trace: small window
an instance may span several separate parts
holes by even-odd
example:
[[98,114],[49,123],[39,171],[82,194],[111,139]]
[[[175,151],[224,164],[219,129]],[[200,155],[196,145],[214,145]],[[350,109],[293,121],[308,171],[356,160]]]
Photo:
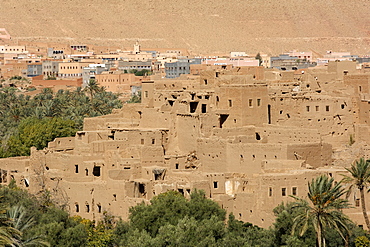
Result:
[[86,167],[85,171],[85,175],[88,176],[88,169]]
[[330,106],[327,105],[326,107],[326,111],[330,111]]
[[316,108],[316,111],[319,111],[319,106],[314,107]]
[[356,207],[360,207],[360,199],[356,199],[355,201],[355,205]]
[[175,165],[175,169],[179,169],[179,164],[177,162]]
[[97,205],[98,213],[101,213],[101,210],[102,208],[100,204]]
[[141,139],[141,144],[144,145],[144,139]]
[[145,97],[148,98],[148,91],[145,91],[144,94]]
[[232,100],[228,100],[229,103],[229,107],[232,107]]
[[270,198],[273,194],[273,190],[272,187],[269,187],[269,196]]
[[75,210],[78,214],[79,210],[79,206],[76,202],[75,206]]
[[260,134],[257,132],[255,133],[256,137],[256,140],[261,140]]
[[282,196],[286,196],[286,188],[282,188]]
[[202,113],[206,113],[207,111],[207,105],[206,104],[202,104]]
[[75,173],[79,173],[79,168],[77,164],[75,166]]
[[297,194],[297,187],[292,187],[292,195],[296,196]]
[[94,166],[93,171],[93,175],[99,177],[101,174],[101,167],[99,166]]
[[257,99],[257,106],[261,106],[261,99]]
[[310,106],[306,106],[306,111],[309,112],[310,110]]
[[155,144],[155,139],[152,139],[152,144]]
[[218,188],[218,182],[216,181],[213,182],[213,187],[216,188]]
[[116,201],[117,201],[117,197],[116,194],[113,194],[113,200]]
[[90,211],[90,207],[89,204],[86,204],[85,207],[87,213],[91,212]]
[[251,99],[249,99],[249,107],[252,107],[253,105],[253,100]]

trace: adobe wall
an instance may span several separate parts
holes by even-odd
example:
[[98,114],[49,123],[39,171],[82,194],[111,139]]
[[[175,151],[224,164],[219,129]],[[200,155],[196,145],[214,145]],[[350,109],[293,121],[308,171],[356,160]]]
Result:
[[[142,104],[128,104],[109,115],[84,119],[84,130],[77,132],[75,137],[57,138],[44,150],[32,150],[30,158],[6,159],[6,170],[10,170],[19,185],[35,193],[46,187],[53,192],[53,197],[67,204],[72,214],[92,219],[99,219],[104,209],[127,220],[129,207],[143,201],[147,202],[156,195],[171,190],[178,191],[187,198],[194,189],[203,189],[207,196],[220,204],[228,213],[233,212],[238,219],[264,227],[270,226],[275,218],[271,210],[282,202],[293,200],[289,195],[304,197],[307,193],[307,182],[320,174],[327,174],[339,181],[349,164],[359,157],[370,157],[368,116],[370,110],[367,98],[368,76],[345,74],[343,83],[339,76],[347,67],[337,66],[339,72],[330,72],[326,69],[308,69],[302,74],[291,73],[275,74],[275,71],[266,70],[262,78],[262,70],[258,67],[245,71],[239,70],[204,70],[198,78],[165,80],[142,81]],[[360,224],[364,223],[357,215],[361,209],[357,206],[348,213]],[[358,203],[358,194],[350,202]],[[363,85],[362,91],[358,91],[358,84]],[[271,81],[271,74],[279,79]]]

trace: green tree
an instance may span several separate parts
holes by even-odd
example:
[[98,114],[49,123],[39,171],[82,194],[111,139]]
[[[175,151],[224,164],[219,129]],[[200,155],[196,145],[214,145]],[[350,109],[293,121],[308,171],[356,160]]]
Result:
[[296,200],[296,204],[295,207],[302,209],[301,213],[295,217],[292,229],[292,234],[297,232],[302,236],[308,229],[309,225],[313,225],[316,234],[317,246],[320,247],[326,245],[325,236],[325,227],[331,228],[336,230],[342,238],[346,241],[346,236],[349,236],[348,226],[351,222],[350,220],[341,210],[345,208],[349,208],[349,204],[347,200],[340,198],[345,194],[345,190],[342,187],[340,182],[336,184],[334,183],[334,179],[322,174],[308,183],[308,197],[309,201],[293,196]]
[[50,246],[49,243],[44,240],[43,236],[39,235],[29,236],[31,237],[26,238],[24,232],[28,230],[30,228],[35,224],[33,217],[27,216],[27,212],[23,206],[17,206],[19,205],[11,207],[7,212],[7,216],[12,220],[12,226],[20,232],[22,234],[17,234],[13,237],[14,241],[15,242],[11,245],[15,247],[38,246],[40,247],[45,246]]
[[3,201],[0,205],[0,245],[3,246],[8,245],[12,245],[16,243],[16,238],[20,237],[21,236],[21,232],[13,227],[12,225],[12,221],[8,216],[6,213],[6,206],[5,208]]
[[255,59],[259,60],[259,67],[262,63],[262,58],[260,54],[261,53],[257,53],[257,56],[256,54]]
[[42,119],[34,118],[26,118],[19,124],[17,133],[9,138],[8,145],[8,151],[9,156],[13,156],[30,155],[30,148],[34,145],[37,149],[41,149],[47,146],[48,143],[58,137],[62,137],[71,136],[75,134],[77,130],[73,121],[69,120],[64,120],[60,118],[46,118]]
[[90,79],[85,88],[84,87],[84,91],[88,92],[90,96],[90,100],[93,100],[94,96],[96,93],[101,91],[101,88],[100,88],[98,83],[94,79]]
[[346,168],[346,170],[350,173],[349,177],[348,175],[342,175],[343,177],[342,182],[347,184],[351,184],[348,190],[347,197],[355,190],[353,189],[357,189],[360,191],[362,211],[365,222],[368,229],[370,229],[370,222],[367,213],[365,202],[365,189],[370,183],[370,160],[366,160],[366,162],[364,158],[362,158],[353,164],[352,164],[350,168]]

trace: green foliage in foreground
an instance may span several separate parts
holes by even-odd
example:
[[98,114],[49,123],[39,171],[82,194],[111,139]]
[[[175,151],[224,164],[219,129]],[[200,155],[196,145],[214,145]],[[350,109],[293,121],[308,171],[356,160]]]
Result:
[[[89,87],[84,91],[79,88],[74,92],[61,90],[54,94],[51,89],[45,88],[40,94],[36,95],[32,98],[23,94],[18,95],[10,91],[0,92],[0,157],[4,157],[24,155],[28,155],[30,146],[36,146],[39,150],[46,146],[48,141],[50,141],[54,138],[74,135],[75,132],[82,129],[83,121],[84,117],[92,117],[109,114],[115,108],[121,108],[122,104],[117,95],[106,91],[102,88],[96,87]],[[28,133],[32,135],[27,138]],[[41,130],[38,128],[45,128]]]
[[[292,234],[296,218],[304,212],[304,208],[297,207],[295,203],[281,204],[273,210],[277,220],[270,229],[265,229],[237,220],[231,213],[226,220],[226,212],[215,202],[206,198],[203,191],[193,191],[189,199],[185,199],[179,192],[169,191],[153,198],[150,204],[143,203],[131,208],[128,222],[117,219],[105,212],[101,221],[95,222],[76,216],[70,217],[68,213],[61,208],[45,198],[46,191],[37,198],[18,188],[12,183],[8,186],[0,186],[0,246],[6,246],[12,241],[16,240],[18,244],[33,241],[38,244],[29,246],[64,246],[109,247],[122,246],[143,247],[151,246],[155,247],[174,246],[219,246],[276,247],[280,246],[301,247],[310,247],[316,245],[316,235],[314,225],[310,224],[303,235]],[[360,228],[350,223],[347,227],[348,231],[348,247],[369,246],[369,236]],[[325,226],[326,247],[334,247],[345,246],[344,241],[336,229]]]

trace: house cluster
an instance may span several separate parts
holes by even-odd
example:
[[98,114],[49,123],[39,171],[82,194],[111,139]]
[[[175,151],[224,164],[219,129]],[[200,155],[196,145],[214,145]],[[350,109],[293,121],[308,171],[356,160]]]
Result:
[[[272,209],[282,202],[294,200],[289,195],[305,197],[307,193],[307,183],[320,174],[325,174],[339,181],[349,165],[361,156],[370,159],[370,69],[364,57],[360,64],[358,58],[332,52],[326,54],[328,62],[322,66],[311,52],[293,52],[275,57],[260,56],[256,59],[244,53],[233,52],[228,58],[210,57],[183,58],[183,50],[165,51],[167,63],[151,59],[153,75],[141,78],[142,103],[138,104],[128,104],[109,115],[85,119],[83,130],[76,133],[75,137],[57,138],[43,150],[32,148],[30,157],[15,157],[0,160],[0,183],[7,184],[13,178],[20,186],[35,194],[47,189],[55,200],[67,206],[71,214],[94,220],[98,219],[107,211],[124,219],[128,217],[130,207],[172,189],[188,197],[193,190],[200,189],[238,219],[264,227],[270,226],[275,219]],[[109,53],[82,45],[67,48],[74,53],[69,56],[59,47],[57,77],[79,73],[80,67],[94,69],[91,64],[104,64],[107,70],[95,75],[97,82],[109,89],[119,91],[127,80],[136,80],[135,76],[122,70],[130,70],[128,63],[144,66],[147,58],[158,56],[153,52],[142,52],[138,44],[132,52]],[[365,225],[361,215],[360,194],[354,194],[349,199],[354,207],[345,211],[358,225]],[[33,53],[25,46],[25,57]],[[90,59],[103,59],[98,63],[89,63]],[[179,70],[188,72],[183,75],[176,74]]]
[[186,49],[147,49],[143,50],[137,41],[132,48],[109,47],[83,44],[68,44],[32,42],[13,40],[3,27],[0,31],[0,77],[3,80],[16,77],[28,78],[31,82],[33,87],[52,87],[58,89],[68,87],[85,87],[92,78],[109,91],[121,94],[122,99],[126,100],[140,89],[142,80],[153,74],[166,78],[177,78],[183,75],[199,75],[201,71],[211,68],[229,68],[262,66],[266,68],[274,68],[282,71],[299,70],[317,66],[325,66],[330,61],[346,61],[357,60],[357,67],[369,67],[370,58],[352,55],[348,52],[333,52],[329,51],[324,55],[314,51],[306,52],[293,51],[275,56],[265,54],[249,55],[245,52],[231,52],[225,55],[191,55]]

